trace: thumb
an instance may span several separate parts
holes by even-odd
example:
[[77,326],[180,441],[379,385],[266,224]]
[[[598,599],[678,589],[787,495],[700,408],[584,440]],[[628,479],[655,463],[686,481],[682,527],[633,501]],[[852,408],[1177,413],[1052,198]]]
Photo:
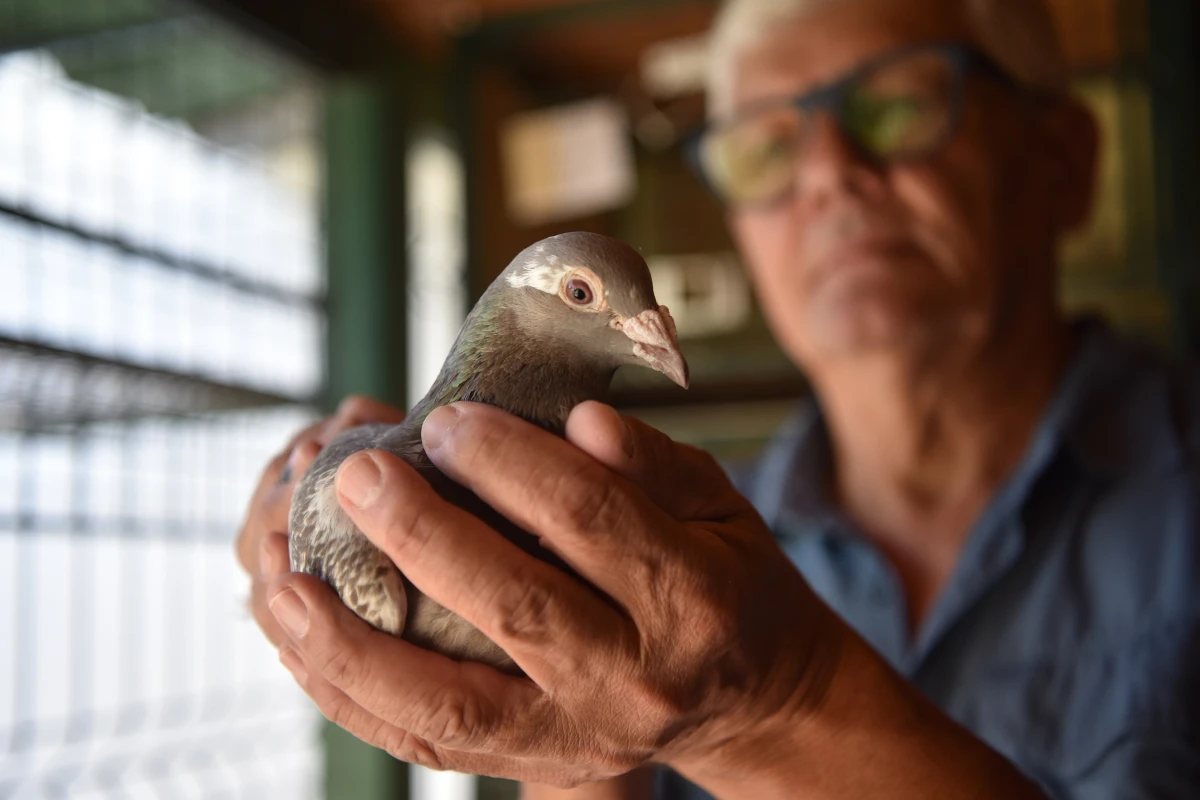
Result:
[[619,414],[611,406],[595,401],[585,401],[574,408],[568,417],[565,434],[567,440],[610,469],[634,483],[657,505],[673,517],[682,521],[722,519],[748,510],[749,503],[736,491],[725,472],[710,454],[693,446],[676,442],[665,434],[637,419]]

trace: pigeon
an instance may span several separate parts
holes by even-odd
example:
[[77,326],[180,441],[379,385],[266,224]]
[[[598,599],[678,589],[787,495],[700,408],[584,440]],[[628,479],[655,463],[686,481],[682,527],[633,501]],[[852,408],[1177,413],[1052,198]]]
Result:
[[634,249],[617,239],[593,233],[569,232],[543,239],[522,250],[487,288],[465,320],[453,346],[431,388],[398,425],[362,425],[341,433],[320,452],[295,489],[289,520],[289,557],[292,570],[314,575],[332,587],[348,607],[373,627],[458,660],[478,661],[510,673],[522,673],[510,656],[470,623],[421,593],[354,524],[338,503],[333,479],[340,464],[353,453],[371,448],[389,451],[412,465],[444,499],[474,514],[528,553],[576,575],[558,556],[436,469],[422,447],[421,426],[433,409],[459,400],[492,404],[562,437],[570,410],[584,400],[603,398],[618,367],[635,364],[658,371],[685,389],[689,383],[688,365],[680,352],[675,324],[667,308],[657,304],[647,263]]

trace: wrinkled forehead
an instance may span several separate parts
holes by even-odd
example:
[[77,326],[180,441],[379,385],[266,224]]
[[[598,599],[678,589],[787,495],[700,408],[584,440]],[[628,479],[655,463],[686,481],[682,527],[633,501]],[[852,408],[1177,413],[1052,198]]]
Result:
[[973,43],[970,30],[961,11],[963,3],[950,0],[832,0],[790,17],[774,21],[767,30],[748,41],[739,54],[733,88],[734,109],[766,98],[798,93],[833,81],[864,63],[890,51],[917,43],[933,41],[961,41]]

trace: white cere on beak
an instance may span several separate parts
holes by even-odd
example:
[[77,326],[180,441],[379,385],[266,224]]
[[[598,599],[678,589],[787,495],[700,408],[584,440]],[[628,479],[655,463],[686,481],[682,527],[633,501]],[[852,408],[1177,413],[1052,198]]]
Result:
[[648,309],[633,317],[627,318],[616,317],[609,323],[621,331],[634,342],[633,351],[636,356],[683,388],[688,388],[690,382],[688,367],[679,348],[676,326],[666,305],[656,309]]

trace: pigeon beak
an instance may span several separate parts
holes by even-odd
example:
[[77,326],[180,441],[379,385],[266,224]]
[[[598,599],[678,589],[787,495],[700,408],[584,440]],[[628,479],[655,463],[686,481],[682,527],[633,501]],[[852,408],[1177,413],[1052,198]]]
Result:
[[676,327],[667,307],[659,305],[658,309],[648,309],[631,318],[614,317],[612,324],[634,342],[633,351],[636,356],[686,390],[690,384],[688,366],[680,351]]

